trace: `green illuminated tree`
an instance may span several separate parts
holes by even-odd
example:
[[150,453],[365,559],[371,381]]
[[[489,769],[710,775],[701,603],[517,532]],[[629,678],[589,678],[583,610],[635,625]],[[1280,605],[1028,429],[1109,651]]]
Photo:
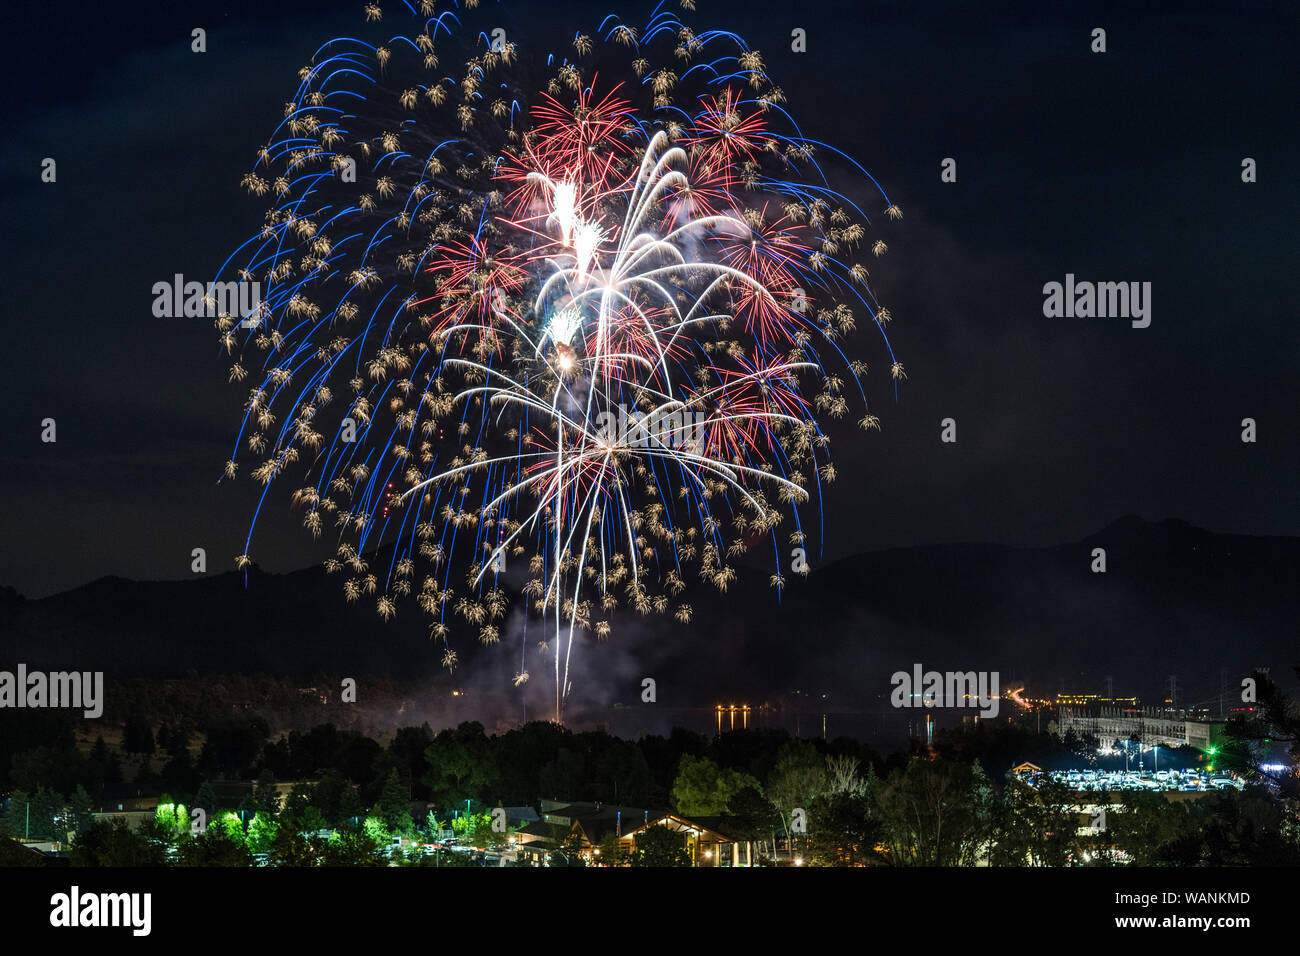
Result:
[[374,815],[364,818],[362,829],[366,837],[372,841],[379,847],[387,847],[391,841],[391,835],[383,819]]
[[706,757],[696,757],[686,753],[681,759],[671,793],[674,806],[678,813],[688,816],[718,816],[727,813],[730,801],[746,787],[756,788],[760,785],[753,777],[732,769],[722,769],[713,761]]
[[262,811],[258,811],[249,823],[246,842],[250,851],[254,853],[269,853],[280,828],[280,823]]
[[210,815],[207,834],[242,846],[245,841],[244,828],[239,816],[235,811],[225,811]]
[[165,795],[155,811],[155,823],[160,831],[172,843],[190,833],[191,822],[188,810],[184,804],[173,802]]
[[321,864],[325,866],[370,866],[379,865],[388,862],[379,855],[380,848],[367,834],[358,830],[341,830],[335,832],[323,848],[321,854]]

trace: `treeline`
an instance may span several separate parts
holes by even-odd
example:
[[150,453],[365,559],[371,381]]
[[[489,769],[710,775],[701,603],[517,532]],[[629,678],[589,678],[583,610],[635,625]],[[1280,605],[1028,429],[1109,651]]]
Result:
[[[87,788],[78,783],[67,800],[48,787],[12,793],[3,822],[10,833],[63,839],[67,829],[77,831],[73,861],[85,865],[246,865],[256,858],[278,865],[356,865],[388,862],[394,835],[433,843],[448,826],[480,847],[502,843],[509,835],[489,825],[493,807],[536,806],[541,798],[614,803],[709,819],[727,835],[753,844],[760,859],[790,858],[779,847],[813,865],[1054,866],[1130,862],[1146,865],[1300,865],[1300,818],[1297,803],[1262,786],[1172,803],[1159,793],[1116,794],[1100,834],[1079,835],[1085,806],[1105,798],[1046,783],[1034,788],[1016,777],[985,773],[984,759],[1016,747],[1055,749],[1062,744],[1013,726],[983,726],[940,735],[935,745],[881,759],[855,740],[805,741],[775,730],[734,731],[712,738],[684,731],[627,742],[600,732],[576,732],[542,721],[491,737],[475,722],[433,733],[428,726],[401,728],[387,744],[328,724],[270,739],[255,715],[234,715],[214,723],[189,778],[195,785],[168,789],[155,819],[139,832],[107,821],[89,825]],[[153,742],[178,749],[169,766],[188,753],[184,736],[164,724]],[[258,778],[240,797],[227,796],[213,783],[227,777]],[[275,781],[300,780],[282,800]],[[611,843],[602,858],[618,861],[621,848]]]
[[[386,742],[330,723],[278,733],[255,711],[218,709],[202,723],[127,716],[117,746],[100,737],[83,753],[68,717],[41,711],[7,711],[4,762],[4,820],[8,833],[61,840],[76,831],[79,860],[227,861],[258,853],[280,862],[370,861],[394,834],[433,838],[458,820],[477,844],[499,841],[502,834],[483,823],[491,807],[537,806],[540,800],[592,801],[713,818],[724,833],[752,843],[773,859],[778,843],[820,864],[963,865],[1055,865],[1119,862],[1192,865],[1290,865],[1300,862],[1300,709],[1260,674],[1259,709],[1250,720],[1234,720],[1217,762],[1249,775],[1279,743],[1290,743],[1290,773],[1256,776],[1244,792],[1227,791],[1177,803],[1153,793],[1113,794],[1102,833],[1080,837],[1080,814],[1100,798],[1046,783],[1036,788],[1006,774],[1013,763],[1093,759],[1094,744],[1037,733],[1033,722],[964,725],[884,759],[854,738],[803,741],[775,728],[734,731],[711,737],[680,730],[632,741],[537,721],[495,736],[471,722],[434,733],[428,725],[400,727]],[[90,808],[124,793],[147,795],[166,794],[163,805],[192,809],[141,834],[104,822],[90,825]],[[193,809],[217,827],[191,834]],[[299,781],[282,800],[275,781]],[[223,782],[255,780],[257,786],[225,789]]]
[[[967,764],[932,756],[911,756],[881,777],[851,754],[824,754],[809,742],[788,741],[780,746],[765,777],[718,764],[710,755],[681,754],[668,795],[673,809],[751,845],[758,863],[798,861],[821,866],[1057,866],[1114,864],[1199,866],[1300,865],[1300,816],[1295,805],[1261,788],[1207,794],[1197,801],[1171,802],[1159,793],[1127,793],[1109,805],[1101,832],[1081,831],[1086,805],[1106,798],[1047,783],[1034,787],[1014,776],[995,783],[977,762]],[[333,770],[317,783],[298,783],[282,801],[269,772],[232,808],[205,782],[189,804],[166,797],[145,826],[133,829],[121,820],[89,821],[83,793],[67,808],[54,799],[14,794],[0,832],[21,833],[24,821],[53,815],[55,828],[77,828],[71,862],[84,866],[248,866],[255,862],[285,866],[413,864],[463,865],[464,855],[419,852],[420,845],[441,840],[449,829],[464,842],[483,847],[507,845],[519,820],[504,829],[495,825],[492,810],[502,802],[472,795],[494,793],[492,776],[464,759],[464,746],[477,738],[476,727],[462,726],[426,748],[426,784],[444,794],[441,805],[424,811],[392,766],[371,799]],[[637,845],[631,858],[612,835],[601,846],[601,860],[611,864],[690,865],[679,835],[663,834],[663,847]],[[582,865],[581,847],[571,842],[556,854],[552,864]],[[404,850],[394,847],[394,836],[413,839]]]
[[380,716],[386,708],[394,710],[424,689],[388,677],[372,676],[357,679],[366,706],[341,706],[341,676],[321,673],[291,678],[259,674],[202,674],[193,671],[174,679],[144,678],[110,680],[106,683],[104,720],[117,725],[134,716],[156,725],[164,721],[178,725],[193,737],[209,723],[235,712],[254,711],[266,721],[275,734],[292,729],[304,730],[327,720],[359,730],[365,715]]

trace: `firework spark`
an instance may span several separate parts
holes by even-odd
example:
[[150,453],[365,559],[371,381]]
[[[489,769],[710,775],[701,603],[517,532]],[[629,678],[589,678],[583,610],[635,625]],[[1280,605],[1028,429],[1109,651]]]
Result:
[[[372,596],[385,619],[411,596],[426,615],[448,669],[458,664],[450,633],[457,617],[487,645],[499,642],[508,607],[503,574],[518,559],[528,566],[522,597],[551,633],[536,651],[552,657],[555,720],[563,719],[576,638],[611,636],[609,617],[621,604],[690,622],[694,611],[678,600],[692,573],[724,592],[736,576],[728,561],[765,539],[781,563],[780,523],[791,520],[790,543],[805,541],[800,507],[836,477],[819,417],[841,419],[858,402],[864,430],[880,424],[865,408],[864,363],[847,359],[843,342],[861,320],[875,323],[889,356],[893,389],[905,377],[883,334],[887,319],[855,254],[866,245],[868,221],[857,204],[831,189],[815,156],[830,153],[841,167],[866,172],[829,146],[799,136],[757,54],[729,31],[694,32],[661,8],[640,31],[608,17],[594,36],[578,34],[570,54],[530,56],[426,2],[423,31],[378,45],[342,38],[320,48],[244,186],[276,198],[263,227],[222,268],[265,277],[266,295],[256,314],[217,320],[235,382],[260,369],[225,476],[236,475],[242,449],[260,458],[251,474],[267,487],[295,475],[292,499],[316,537],[332,523],[337,551],[326,563],[350,601]],[[645,426],[625,435],[607,427],[629,408]],[[529,680],[521,637],[516,688]],[[453,54],[465,65],[453,76],[438,67]],[[886,216],[898,219],[898,208],[879,190]],[[524,82],[536,69],[546,76],[542,90]]]

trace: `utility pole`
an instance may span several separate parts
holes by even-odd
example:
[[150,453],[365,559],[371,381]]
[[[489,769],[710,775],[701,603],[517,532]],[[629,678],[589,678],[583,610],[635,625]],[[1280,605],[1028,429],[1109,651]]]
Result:
[[1113,678],[1111,675],[1107,675],[1105,679],[1106,691],[1106,696],[1109,701],[1113,701]]
[[1170,693],[1170,701],[1171,707],[1176,713],[1177,709],[1177,678],[1176,674],[1171,674],[1168,678]]

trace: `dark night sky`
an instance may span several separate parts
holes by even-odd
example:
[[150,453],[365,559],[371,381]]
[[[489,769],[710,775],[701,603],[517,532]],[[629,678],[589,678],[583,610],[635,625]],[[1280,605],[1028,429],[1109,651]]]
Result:
[[[879,435],[841,427],[833,448],[841,479],[827,503],[826,559],[887,547],[969,539],[1035,546],[1081,538],[1125,513],[1182,518],[1214,530],[1253,534],[1300,534],[1296,409],[1300,408],[1296,216],[1295,12],[1292,4],[1076,4],[925,4],[864,2],[700,3],[692,23],[735,30],[761,51],[807,136],[836,143],[868,167],[906,214],[901,223],[878,222],[891,252],[871,270],[882,301],[896,315],[890,338],[909,375],[897,402],[887,395],[885,353],[865,334],[855,350],[873,363],[872,409],[885,424]],[[0,437],[0,582],[39,597],[109,573],[150,579],[186,577],[192,547],[206,547],[212,572],[229,568],[241,547],[257,491],[251,482],[214,484],[232,444],[246,387],[230,385],[208,320],[153,318],[151,285],[178,272],[205,279],[260,223],[264,204],[237,188],[314,50],[331,36],[364,33],[360,0],[346,3],[251,3],[33,7],[10,29],[0,181],[6,329],[0,364],[5,410]],[[1140,331],[1121,319],[1044,319],[1041,286],[1070,272],[1082,279],[1152,282],[1153,325]],[[521,45],[537,34],[553,46],[612,10],[642,23],[652,3],[604,0],[599,4],[505,2],[501,18]],[[284,508],[272,508],[260,523],[252,554],[268,570],[289,570],[325,556]],[[386,36],[413,23],[397,2],[384,2]],[[208,54],[189,53],[190,28],[208,29]],[[808,30],[809,54],[788,52],[792,28]],[[1107,28],[1109,53],[1089,53],[1090,30]],[[939,443],[940,419],[957,419],[958,444]],[[958,183],[940,183],[940,160],[958,159]],[[1242,157],[1258,160],[1259,183],[1240,182]],[[43,157],[57,158],[58,183],[39,182]],[[57,419],[58,444],[41,444],[40,421]],[[1257,419],[1259,443],[1242,444],[1239,422]]]

